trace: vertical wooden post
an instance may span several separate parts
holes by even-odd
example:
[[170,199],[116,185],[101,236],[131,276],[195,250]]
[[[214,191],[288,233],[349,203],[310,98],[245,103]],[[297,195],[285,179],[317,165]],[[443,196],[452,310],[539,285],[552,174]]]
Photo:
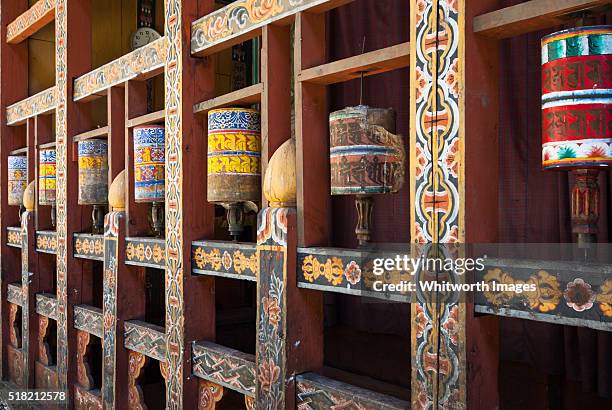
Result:
[[[497,188],[498,184],[497,141],[498,98],[497,73],[498,57],[492,42],[476,38],[468,24],[474,15],[495,6],[494,1],[469,2],[461,0],[451,4],[437,0],[425,0],[420,12],[411,14],[411,117],[414,125],[411,129],[411,202],[413,206],[411,217],[412,241],[418,243],[494,242],[497,237]],[[414,408],[439,408],[452,405],[456,408],[498,408],[497,366],[498,362],[498,337],[497,320],[476,318],[473,304],[461,302],[450,303],[418,301],[412,304],[412,316],[421,318],[420,323],[412,320],[412,404]],[[429,164],[419,164],[418,157],[429,157]],[[418,7],[414,0],[410,4],[415,11]]]
[[[263,86],[263,91],[261,105],[261,143],[262,147],[261,158],[261,175],[264,176],[270,158],[279,146],[291,136],[291,127],[292,105],[290,89],[291,89],[291,64],[292,60],[290,38],[290,26],[267,25],[263,27],[261,58],[261,79]],[[262,193],[262,207],[267,207],[267,202]]]
[[73,79],[91,69],[90,9],[90,3],[79,0],[56,0],[55,32],[56,38],[56,98],[57,102],[56,117],[57,174],[57,363],[59,390],[69,392],[70,402],[74,402],[74,390],[68,381],[76,380],[77,369],[75,359],[77,340],[77,332],[73,325],[73,305],[83,303],[83,263],[73,257],[73,233],[81,230],[82,222],[81,207],[77,204],[78,192],[78,165],[69,154],[71,143],[70,138],[84,128],[88,122],[87,113],[83,106],[73,102]]
[[[0,253],[1,268],[2,272],[0,286],[0,319],[2,324],[0,330],[0,377],[6,378],[8,367],[7,347],[9,342],[9,305],[6,298],[8,283],[16,281],[20,276],[18,258],[15,258],[15,250],[7,246],[7,239],[6,226],[15,226],[19,223],[18,212],[14,207],[8,205],[6,186],[8,169],[7,160],[10,151],[24,144],[23,127],[7,127],[6,107],[28,96],[28,71],[25,65],[28,60],[28,50],[26,41],[19,44],[9,44],[5,41],[0,41],[0,81],[3,85],[0,89],[0,132],[2,136],[0,140],[0,178],[2,189],[0,193],[0,236],[1,240]],[[28,5],[25,1],[2,0],[0,18],[0,39],[6,39],[7,25],[27,9]]]
[[[324,85],[302,83],[299,78],[300,71],[326,62],[326,30],[324,14],[313,14],[304,12],[296,15],[294,58],[295,76],[295,123],[297,162],[297,206],[298,242],[299,246],[326,246],[330,238],[331,215],[328,118],[327,89]],[[309,164],[318,163],[318,167],[309,167]]]
[[[149,229],[147,222],[147,217],[149,209],[148,204],[135,202],[134,189],[134,164],[133,141],[133,130],[125,127],[124,134],[125,139],[124,144],[126,179],[126,235],[131,237],[144,235]],[[125,121],[146,114],[147,108],[147,83],[142,81],[134,81],[125,82],[125,112],[124,117]]]
[[108,181],[109,188],[115,178],[125,167],[125,144],[124,140],[125,130],[125,89],[122,85],[109,88],[107,96],[108,139],[109,164]]
[[298,289],[296,281],[297,233],[296,212],[294,208],[264,208],[258,216],[257,248],[259,264],[257,296],[258,305],[257,309],[256,400],[256,408],[267,409],[295,409],[295,375],[308,371],[321,371],[323,364],[323,296],[321,292]]
[[[212,0],[189,1],[181,0],[167,0],[165,4],[165,34],[168,46],[165,70],[166,146],[166,320],[168,376],[167,381],[167,409],[179,409],[185,407],[183,400],[194,403],[198,393],[198,382],[190,376],[191,362],[191,353],[189,348],[191,341],[205,339],[214,340],[215,331],[214,278],[197,278],[191,276],[191,244],[195,239],[212,237],[214,230],[214,206],[203,199],[202,192],[206,192],[206,139],[202,121],[194,118],[192,106],[202,97],[213,98],[214,72],[213,59],[197,60],[190,57],[190,33],[189,26],[193,20],[212,11],[215,6]],[[189,215],[189,221],[185,222],[184,215]],[[202,84],[209,88],[202,91]]]
[[23,372],[24,387],[34,387],[35,364],[37,348],[38,321],[35,313],[36,303],[36,294],[38,290],[39,275],[32,275],[30,278],[30,272],[35,272],[36,268],[35,263],[36,254],[35,249],[35,238],[34,215],[33,211],[27,211],[22,214],[21,229],[22,247],[21,264],[22,262],[21,277],[22,292],[24,296],[24,303],[22,307],[22,350],[24,359]]

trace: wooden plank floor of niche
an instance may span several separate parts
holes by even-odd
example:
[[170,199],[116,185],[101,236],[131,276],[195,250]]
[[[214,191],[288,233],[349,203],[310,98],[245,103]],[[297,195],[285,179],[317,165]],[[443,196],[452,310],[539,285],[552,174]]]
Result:
[[193,107],[194,114],[205,114],[212,109],[226,107],[230,105],[249,105],[259,103],[261,100],[261,96],[263,89],[263,85],[260,83],[229,93],[197,104]]
[[73,142],[83,141],[85,140],[109,135],[108,134],[109,129],[108,125],[103,127],[97,128],[74,136],[73,138]]
[[381,49],[355,56],[303,70],[298,75],[298,81],[327,85],[359,78],[363,72],[365,77],[409,66],[410,60],[410,43],[404,43]]
[[126,123],[128,128],[139,126],[157,124],[163,124],[165,120],[165,110],[163,109],[161,110],[130,119]]
[[506,38],[559,25],[571,18],[573,13],[584,10],[610,8],[611,0],[532,0],[497,10],[475,17],[473,21],[473,32],[495,38]]

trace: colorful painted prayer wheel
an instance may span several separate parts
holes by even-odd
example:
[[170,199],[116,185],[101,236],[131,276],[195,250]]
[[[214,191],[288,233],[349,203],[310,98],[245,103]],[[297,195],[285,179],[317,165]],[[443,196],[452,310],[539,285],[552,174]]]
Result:
[[405,165],[405,152],[403,138],[395,133],[395,112],[390,109],[380,109],[361,105],[330,113],[330,155],[331,189],[332,195],[356,195],[357,223],[355,232],[361,246],[370,241],[371,219],[373,204],[372,195],[398,192],[404,183]]
[[165,128],[162,126],[144,126],[134,128],[134,164],[135,172],[134,176],[135,186],[135,202],[163,202],[165,198]]
[[8,204],[12,206],[21,206],[24,192],[28,184],[27,160],[27,156],[8,156]]
[[598,168],[612,165],[612,25],[574,28],[550,34],[542,39],[542,123],[543,167],[571,169],[582,168]]
[[208,185],[207,198],[209,202],[226,204],[249,201],[259,201],[261,173],[260,168],[261,145],[260,126],[260,114],[256,110],[240,108],[225,108],[208,112]]
[[612,166],[612,26],[592,26],[575,28],[554,33],[542,38],[542,161],[544,169],[562,169],[571,171],[575,176],[575,183],[572,191],[571,204],[572,231],[577,235],[579,247],[588,248],[590,243],[596,242],[597,224],[599,217],[599,201],[598,170]]
[[52,206],[56,204],[56,149],[44,149],[39,151],[39,189],[38,193],[39,197],[39,205],[50,205]]
[[79,141],[78,146],[79,189],[78,202],[81,205],[102,205],[107,203],[108,191],[108,145],[106,140],[92,139],[91,140]]
[[373,108],[361,105],[356,107],[350,107],[330,114],[330,145],[331,191],[332,195],[362,194],[366,195],[390,193],[397,192],[403,186],[405,169],[405,152],[402,136],[394,135],[395,127],[395,114],[393,110]]

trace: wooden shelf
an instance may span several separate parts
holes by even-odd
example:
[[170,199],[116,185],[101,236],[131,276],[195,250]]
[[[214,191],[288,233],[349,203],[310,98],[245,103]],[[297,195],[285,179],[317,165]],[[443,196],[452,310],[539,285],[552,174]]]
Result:
[[16,44],[21,42],[35,33],[55,19],[55,0],[40,0],[19,16],[7,26],[7,43],[12,44]]
[[104,126],[96,129],[79,134],[73,137],[73,142],[77,142],[86,140],[94,138],[103,137],[108,135],[109,128],[108,126]]
[[23,148],[16,149],[9,152],[10,155],[15,155],[26,154],[28,153],[28,149],[27,147],[23,147]]
[[303,70],[297,77],[299,81],[321,84],[331,84],[351,80],[360,77],[363,72],[365,77],[409,66],[410,60],[410,44],[407,42],[401,44],[370,52],[326,64]]
[[611,0],[531,0],[516,5],[507,7],[475,17],[473,23],[474,32],[490,37],[502,39],[559,25],[576,16],[572,14],[580,11],[609,6]]
[[48,143],[42,144],[38,145],[39,149],[45,149],[52,148],[56,147],[56,141],[53,141]]
[[165,110],[162,110],[147,114],[137,117],[136,117],[127,121],[127,127],[130,128],[138,126],[158,124],[163,124],[165,121]]
[[260,83],[254,85],[202,102],[195,105],[193,109],[194,114],[205,114],[214,109],[235,105],[250,105],[258,103],[261,101],[261,96],[263,89],[263,85]]

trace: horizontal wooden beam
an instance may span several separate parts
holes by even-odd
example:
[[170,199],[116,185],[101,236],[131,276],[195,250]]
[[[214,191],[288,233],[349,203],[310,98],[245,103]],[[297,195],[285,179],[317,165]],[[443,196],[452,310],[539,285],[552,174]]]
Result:
[[296,389],[297,393],[296,408],[306,407],[316,409],[333,408],[351,404],[351,408],[383,409],[390,410],[410,409],[410,403],[391,396],[358,387],[332,379],[313,373],[305,373],[296,377]]
[[256,384],[255,357],[251,355],[207,341],[193,342],[192,347],[192,352],[193,374],[198,377],[215,383],[248,396],[255,397]]
[[12,44],[17,44],[31,36],[46,25],[53,21],[55,17],[55,0],[40,0],[19,16],[7,26],[7,43]]
[[86,332],[97,337],[102,338],[103,330],[103,315],[101,309],[93,306],[85,305],[79,305],[74,307],[74,326],[75,328]]
[[358,78],[362,75],[369,76],[409,66],[410,60],[410,43],[404,43],[355,56],[315,67],[303,70],[299,73],[297,77],[299,81],[326,85],[350,80]]
[[73,142],[77,142],[86,140],[94,138],[106,137],[107,136],[109,132],[109,128],[108,126],[104,126],[76,135],[73,138]]
[[20,148],[10,151],[9,154],[12,155],[16,155],[27,154],[28,152],[28,147],[22,147],[24,148]]
[[40,293],[36,295],[36,313],[54,320],[57,320],[57,300],[56,295],[47,293]]
[[475,17],[473,21],[473,32],[495,38],[507,38],[559,25],[571,18],[576,18],[575,12],[603,7],[610,5],[610,0],[533,0],[507,7]]
[[191,29],[191,51],[193,55],[203,56],[212,54],[260,35],[262,26],[274,23],[281,24],[291,20],[296,13],[305,11],[321,13],[348,3],[354,0],[276,0],[270,8],[264,8],[251,0],[238,0],[193,22]]
[[258,266],[256,245],[249,243],[240,243],[220,241],[196,241],[192,243],[192,274],[199,275],[218,276],[241,280],[256,281]]
[[104,260],[104,239],[103,235],[98,235],[86,233],[75,233],[73,239],[74,257],[78,258],[102,261]]
[[56,107],[56,87],[54,86],[22,100],[6,108],[7,125],[14,126],[23,124],[28,118],[31,118],[37,115],[50,114],[54,112]]
[[55,148],[56,146],[56,141],[53,141],[48,143],[42,144],[41,143],[38,147],[41,149]]
[[126,246],[125,255],[126,253],[126,259],[125,263],[129,265],[148,267],[160,269],[165,269],[166,265],[165,260],[165,251],[166,243],[164,239],[152,238],[126,238],[125,242]]
[[263,85],[260,83],[220,96],[197,104],[193,107],[194,114],[206,114],[211,110],[230,106],[243,105],[250,105],[258,103],[261,101],[261,96],[263,89]]
[[78,78],[74,82],[73,101],[87,101],[105,95],[108,89],[114,86],[124,83],[129,80],[144,80],[163,73],[166,59],[166,50],[167,44],[165,36],[152,42],[102,66]]
[[124,321],[125,332],[124,335],[124,345],[127,349],[141,353],[146,356],[162,362],[166,361],[166,334],[164,328],[148,323],[136,320]]
[[138,126],[151,125],[160,124],[164,124],[165,120],[165,110],[161,110],[154,112],[130,119],[127,122],[127,127],[130,128]]
[[23,306],[25,302],[21,284],[18,282],[14,283],[9,283],[7,287],[7,301],[14,304],[18,306]]
[[6,228],[7,232],[7,245],[11,247],[20,248],[22,247],[21,233],[21,229],[18,227],[8,227]]
[[36,236],[36,251],[39,252],[51,254],[57,254],[57,236],[55,231],[37,231]]

